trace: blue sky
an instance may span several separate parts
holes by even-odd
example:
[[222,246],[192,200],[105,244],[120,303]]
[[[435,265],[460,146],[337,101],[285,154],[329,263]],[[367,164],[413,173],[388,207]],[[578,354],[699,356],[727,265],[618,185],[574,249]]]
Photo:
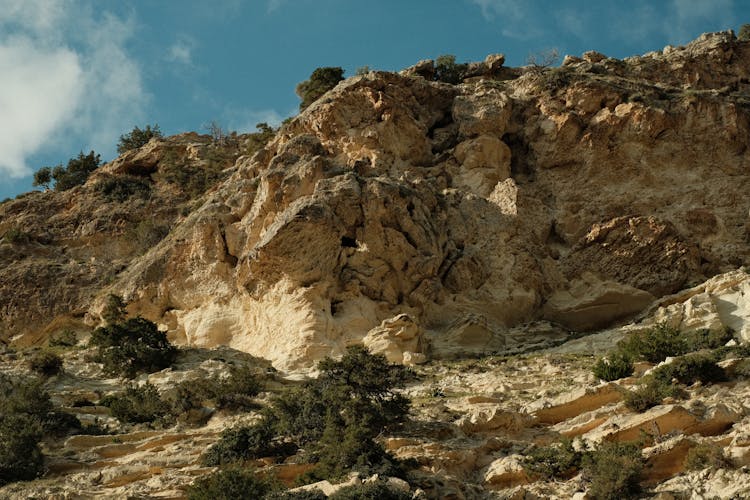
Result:
[[42,166],[63,163],[80,151],[97,150],[106,162],[114,157],[119,135],[139,126],[158,123],[165,134],[202,130],[205,124],[214,120],[228,130],[251,131],[260,120],[275,123],[295,113],[299,102],[293,88],[318,66],[342,66],[348,77],[365,64],[372,69],[399,70],[423,59],[453,53],[459,61],[482,60],[488,53],[505,53],[507,65],[522,66],[530,54],[556,47],[562,56],[594,49],[619,58],[686,43],[705,32],[737,28],[750,20],[750,2],[739,0],[582,1],[500,0],[89,0],[0,0],[0,200],[31,189],[31,173]]

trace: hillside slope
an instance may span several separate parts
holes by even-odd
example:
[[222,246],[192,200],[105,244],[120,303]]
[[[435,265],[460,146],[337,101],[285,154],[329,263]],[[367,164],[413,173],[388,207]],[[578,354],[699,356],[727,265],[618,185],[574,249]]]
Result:
[[[111,292],[123,296],[130,311],[160,323],[174,341],[201,346],[227,345],[269,359],[280,369],[310,368],[320,358],[362,341],[396,361],[409,363],[473,353],[514,352],[562,340],[571,332],[593,331],[634,316],[660,298],[747,263],[750,176],[746,151],[750,137],[750,45],[727,32],[704,35],[687,46],[618,61],[593,52],[566,59],[561,68],[498,68],[496,64],[474,65],[475,75],[457,86],[424,78],[424,63],[399,74],[376,72],[347,79],[291,121],[257,155],[241,156],[241,148],[217,149],[196,135],[154,142],[107,165],[83,187],[61,193],[35,193],[0,206],[0,232],[21,228],[22,237],[5,237],[0,247],[3,338],[34,344],[67,325],[96,324],[105,297]],[[195,165],[213,161],[229,168],[203,197],[185,195],[172,183],[160,181],[165,166]],[[101,200],[101,176],[122,174],[139,177],[154,185],[148,198],[129,193],[122,201]],[[146,220],[163,226],[165,234],[139,245],[131,232]]]

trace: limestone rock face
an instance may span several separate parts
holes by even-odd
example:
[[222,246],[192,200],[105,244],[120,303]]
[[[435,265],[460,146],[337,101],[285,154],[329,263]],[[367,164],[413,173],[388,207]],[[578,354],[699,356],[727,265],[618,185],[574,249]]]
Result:
[[[427,60],[402,73],[372,72],[343,81],[283,127],[263,149],[249,157],[242,141],[222,146],[194,133],[151,143],[106,165],[83,186],[67,192],[36,193],[0,206],[0,234],[26,227],[31,239],[3,238],[0,323],[3,337],[35,344],[69,323],[95,325],[107,294],[117,293],[127,301],[129,315],[140,314],[159,323],[175,341],[202,346],[228,345],[272,360],[279,369],[310,369],[324,356],[341,354],[347,345],[364,342],[400,362],[492,352],[515,352],[559,340],[560,330],[593,330],[634,316],[658,299],[743,265],[750,255],[747,147],[750,140],[750,113],[742,101],[750,74],[750,45],[725,32],[704,36],[685,47],[620,61],[591,52],[556,69],[510,70],[499,55],[471,66],[471,77],[459,86],[433,81],[434,63]],[[125,194],[126,202],[103,202],[95,196],[112,177],[144,180],[157,198]],[[192,199],[176,165],[209,174],[216,182]],[[157,237],[135,246],[134,237],[145,217],[167,221]],[[528,333],[524,326],[542,320],[555,322],[548,335]],[[405,339],[411,329],[387,323],[402,314],[409,317],[420,333]],[[719,303],[713,305],[720,316],[730,309]]]
[[384,354],[390,363],[411,364],[418,364],[425,361],[426,342],[418,325],[405,313],[388,320],[384,320],[379,326],[370,330],[364,338],[362,343],[373,353]]

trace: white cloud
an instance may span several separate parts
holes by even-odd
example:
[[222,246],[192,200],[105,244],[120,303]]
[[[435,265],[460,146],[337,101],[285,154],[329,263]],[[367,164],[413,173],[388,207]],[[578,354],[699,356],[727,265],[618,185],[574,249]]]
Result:
[[505,19],[519,20],[525,17],[526,13],[524,7],[529,4],[522,0],[471,0],[471,2],[477,5],[481,8],[483,16],[488,20],[493,20],[497,17]]
[[193,66],[192,53],[195,44],[193,40],[185,37],[182,37],[177,40],[168,48],[166,58],[168,61],[178,63],[187,66]]
[[244,110],[240,112],[233,110],[227,113],[229,117],[228,121],[230,130],[234,130],[241,133],[257,132],[256,125],[264,122],[273,127],[278,127],[287,116],[292,116],[296,114],[297,109],[285,116],[273,109],[267,109],[265,110]]
[[119,134],[140,118],[146,102],[139,66],[125,50],[125,44],[133,35],[136,23],[105,13],[97,16],[84,0],[71,1],[53,0],[0,0],[0,82],[0,172],[13,177],[21,177],[31,173],[27,161],[31,155],[54,146],[71,146],[70,156],[76,155],[78,149],[93,149],[105,153],[113,151]]

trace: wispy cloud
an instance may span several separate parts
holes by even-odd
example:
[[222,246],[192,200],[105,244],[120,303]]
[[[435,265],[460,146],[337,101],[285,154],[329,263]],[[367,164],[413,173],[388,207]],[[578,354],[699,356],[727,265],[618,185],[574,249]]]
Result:
[[268,0],[267,5],[267,13],[271,13],[279,9],[286,1],[287,0]]
[[233,110],[227,112],[229,127],[231,130],[235,130],[241,133],[255,132],[257,123],[266,123],[271,126],[275,127],[279,126],[284,119],[288,116],[292,116],[297,113],[297,109],[285,115],[273,109],[258,110],[246,109],[241,111]]
[[181,36],[168,48],[166,58],[168,61],[180,64],[186,66],[192,66],[193,64],[192,53],[195,46],[195,41],[191,38],[185,36]]
[[[497,24],[502,35],[513,39],[526,40],[547,36],[552,32],[558,35],[571,35],[581,40],[588,40],[598,36],[625,43],[634,44],[651,37],[675,44],[687,43],[703,31],[725,29],[736,25],[737,21],[734,11],[735,0],[672,0],[660,2],[645,0],[632,0],[625,9],[622,5],[602,3],[583,9],[581,3],[561,0],[553,3],[534,0],[468,0],[468,2],[479,7],[486,21]],[[602,30],[603,25],[607,27],[606,31]]]
[[522,0],[470,0],[470,2],[480,7],[483,16],[487,21],[500,23],[501,29],[501,34],[506,37],[519,40],[528,40],[539,36],[543,33],[533,18],[532,13],[533,8],[529,3]]
[[90,5],[82,0],[0,0],[0,85],[0,109],[4,110],[0,124],[0,172],[15,178],[30,174],[28,157],[51,145],[75,143],[86,149],[111,150],[124,126],[139,120],[146,102],[139,65],[125,50],[125,44],[133,35],[136,26],[132,20],[119,18],[107,13],[96,15]]

